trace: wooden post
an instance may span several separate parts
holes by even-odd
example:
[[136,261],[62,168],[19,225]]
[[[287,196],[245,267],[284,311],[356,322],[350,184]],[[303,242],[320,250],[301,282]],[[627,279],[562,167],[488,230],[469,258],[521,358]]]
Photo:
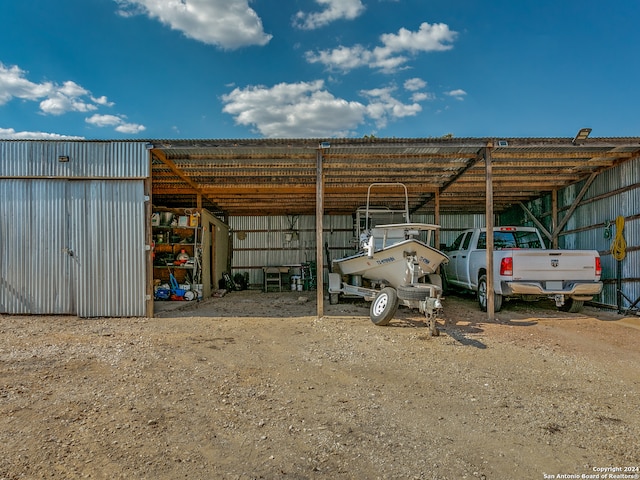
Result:
[[[436,189],[434,197],[435,197],[435,202],[434,209],[435,207],[434,216],[434,222],[436,225],[440,225],[440,189]],[[440,229],[438,229],[434,232],[435,234],[434,246],[436,249],[440,249]]]
[[493,321],[495,317],[494,286],[493,249],[494,251],[493,227],[494,229],[493,196],[493,189],[492,166],[491,150],[493,146],[492,142],[489,142],[484,152],[486,175],[486,244],[487,286],[487,317],[489,321]]
[[552,223],[550,229],[552,233],[552,249],[558,249],[558,235],[559,233],[556,229],[558,222],[558,190],[554,188],[551,193],[552,207]]
[[323,172],[323,159],[322,148],[318,147],[316,158],[316,268],[317,279],[316,283],[317,297],[317,318],[322,318],[324,314],[323,304],[324,300],[324,286],[323,281],[324,273],[323,250],[323,215],[324,211],[323,204],[324,177]]

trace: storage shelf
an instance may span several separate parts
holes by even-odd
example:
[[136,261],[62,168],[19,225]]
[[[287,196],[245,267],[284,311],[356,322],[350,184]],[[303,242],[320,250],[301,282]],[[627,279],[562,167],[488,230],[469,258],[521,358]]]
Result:
[[186,270],[195,269],[196,265],[185,266],[179,265],[181,266],[175,265],[154,265],[154,268],[163,268],[182,269]]

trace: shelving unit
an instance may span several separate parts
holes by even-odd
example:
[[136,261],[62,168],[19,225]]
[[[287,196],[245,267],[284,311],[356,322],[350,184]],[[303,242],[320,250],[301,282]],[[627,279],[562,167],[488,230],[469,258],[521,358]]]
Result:
[[[149,265],[150,290],[155,301],[165,300],[165,293],[161,296],[155,296],[160,285],[164,289],[172,287],[170,277],[172,273],[178,285],[174,290],[197,290],[197,298],[209,298],[218,286],[224,272],[229,272],[229,227],[209,211],[203,208],[182,209],[154,206],[151,212],[150,238],[152,265]],[[190,260],[185,264],[175,264],[177,256],[184,249]],[[176,294],[174,300],[181,298]]]
[[[200,226],[153,226],[154,252],[154,282],[169,283],[170,273],[174,275],[179,284],[201,284],[202,270],[202,235]],[[177,264],[177,256],[183,249],[190,259],[185,263]]]

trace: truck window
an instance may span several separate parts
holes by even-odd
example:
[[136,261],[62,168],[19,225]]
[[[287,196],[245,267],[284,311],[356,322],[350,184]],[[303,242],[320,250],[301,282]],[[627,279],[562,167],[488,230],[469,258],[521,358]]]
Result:
[[517,246],[516,240],[513,232],[494,232],[494,249],[498,250],[510,248],[516,248]]
[[[494,250],[508,249],[513,248],[542,248],[540,240],[536,232],[525,231],[505,232],[494,232]],[[478,239],[477,248],[480,249],[486,249],[486,232],[481,232]]]
[[464,232],[458,236],[448,249],[448,250],[453,251],[459,250],[463,239],[466,234],[466,232]]
[[468,250],[470,242],[471,242],[472,234],[470,231],[465,238],[463,242],[463,244],[461,250]]
[[516,247],[520,248],[534,248],[538,249],[543,248],[541,244],[540,239],[536,232],[523,231],[515,232]]
[[482,231],[484,232],[480,232],[477,244],[477,249],[486,249],[486,232]]

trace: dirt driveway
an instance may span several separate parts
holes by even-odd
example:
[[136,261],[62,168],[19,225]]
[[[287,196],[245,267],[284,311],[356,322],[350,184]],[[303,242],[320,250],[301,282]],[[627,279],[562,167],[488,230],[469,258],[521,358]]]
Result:
[[375,327],[368,318],[368,303],[325,304],[325,318],[315,319],[315,292],[258,293],[235,292],[178,310],[160,306],[157,318],[101,319],[50,317],[0,316],[0,479],[178,479],[473,479],[612,478],[640,478],[640,319],[589,308],[579,314],[558,313],[551,304],[507,304],[495,322],[488,323],[471,298],[446,298],[440,337],[429,338],[420,314],[401,309],[389,327]]

